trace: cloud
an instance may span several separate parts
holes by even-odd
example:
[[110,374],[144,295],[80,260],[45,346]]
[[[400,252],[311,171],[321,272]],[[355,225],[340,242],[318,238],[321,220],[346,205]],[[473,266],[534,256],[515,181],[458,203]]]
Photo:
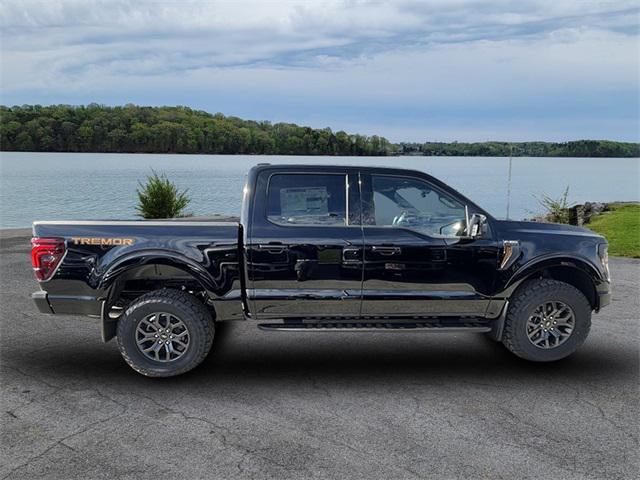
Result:
[[596,136],[631,139],[638,137],[638,9],[635,2],[479,1],[303,2],[119,1],[74,1],[42,2],[5,0],[0,7],[0,25],[2,29],[2,103],[34,102],[187,104],[194,107],[257,118],[303,122],[339,128],[357,127],[365,133],[391,133],[392,137],[422,139],[436,131],[441,139],[507,136],[505,126],[514,135],[559,139],[594,132]]

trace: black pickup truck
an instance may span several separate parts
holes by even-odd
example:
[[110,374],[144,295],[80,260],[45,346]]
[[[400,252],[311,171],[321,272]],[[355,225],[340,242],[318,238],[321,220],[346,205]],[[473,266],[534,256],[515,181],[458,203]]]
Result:
[[589,332],[592,313],[607,305],[611,299],[606,240],[587,229],[564,225],[497,220],[452,188],[423,172],[388,168],[264,164],[256,166],[247,174],[240,223],[157,221],[54,221],[33,223],[32,266],[42,289],[31,296],[42,313],[83,314],[100,318],[104,342],[115,337],[125,361],[140,374],[157,377],[178,375],[195,367],[206,357],[212,345],[215,322],[234,319],[256,321],[259,329],[287,332],[481,332],[523,358],[535,361],[554,361],[570,355],[583,343]]

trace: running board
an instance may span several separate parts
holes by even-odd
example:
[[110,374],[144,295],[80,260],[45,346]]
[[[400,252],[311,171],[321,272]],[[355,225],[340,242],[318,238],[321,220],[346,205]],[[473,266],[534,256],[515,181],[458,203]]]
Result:
[[329,331],[352,332],[414,332],[418,331],[427,332],[487,332],[491,331],[491,325],[485,321],[471,321],[456,323],[446,323],[430,321],[429,322],[419,321],[412,321],[410,322],[358,322],[332,323],[328,322],[324,323],[289,323],[267,324],[258,324],[258,328],[265,331],[308,332],[325,332]]

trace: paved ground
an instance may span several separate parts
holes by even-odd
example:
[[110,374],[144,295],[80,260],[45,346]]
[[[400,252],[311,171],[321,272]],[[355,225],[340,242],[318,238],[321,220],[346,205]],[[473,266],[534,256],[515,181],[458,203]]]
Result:
[[229,324],[220,329],[211,355],[198,370],[174,379],[154,380],[137,375],[123,363],[114,343],[101,344],[97,321],[81,318],[39,316],[27,296],[36,286],[29,271],[27,239],[4,234],[1,240],[2,290],[0,299],[2,384],[0,478],[222,478],[357,478],[504,478],[638,478],[639,318],[640,261],[612,259],[615,287],[614,304],[594,318],[592,334],[578,354],[557,364],[533,365],[513,357],[501,346],[476,335],[430,334],[262,333],[248,323]]

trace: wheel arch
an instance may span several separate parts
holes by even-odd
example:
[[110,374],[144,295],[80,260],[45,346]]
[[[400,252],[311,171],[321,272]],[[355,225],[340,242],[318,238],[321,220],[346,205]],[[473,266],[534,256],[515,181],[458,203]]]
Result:
[[217,286],[206,270],[196,263],[179,255],[163,252],[151,254],[138,255],[121,259],[110,266],[103,276],[99,287],[105,292],[102,308],[101,318],[102,322],[102,338],[105,343],[115,337],[119,312],[113,310],[116,303],[122,300],[131,282],[139,282],[139,286],[132,295],[137,297],[154,290],[162,288],[172,288],[177,289],[181,286],[187,290],[203,292],[204,298],[200,299],[210,311],[215,319],[215,309],[207,299],[216,297],[215,291]]
[[155,251],[149,252],[139,252],[135,254],[121,258],[109,265],[101,277],[98,288],[108,291],[117,283],[122,281],[122,279],[132,275],[139,269],[151,266],[160,266],[168,269],[170,268],[182,271],[194,278],[208,291],[215,291],[217,286],[215,281],[203,266],[185,256],[173,252]]
[[506,296],[511,297],[530,280],[538,278],[547,278],[557,280],[572,285],[585,295],[593,310],[599,309],[597,287],[600,276],[596,268],[587,261],[581,259],[570,257],[553,257],[529,263],[520,268],[510,279],[505,290]]

